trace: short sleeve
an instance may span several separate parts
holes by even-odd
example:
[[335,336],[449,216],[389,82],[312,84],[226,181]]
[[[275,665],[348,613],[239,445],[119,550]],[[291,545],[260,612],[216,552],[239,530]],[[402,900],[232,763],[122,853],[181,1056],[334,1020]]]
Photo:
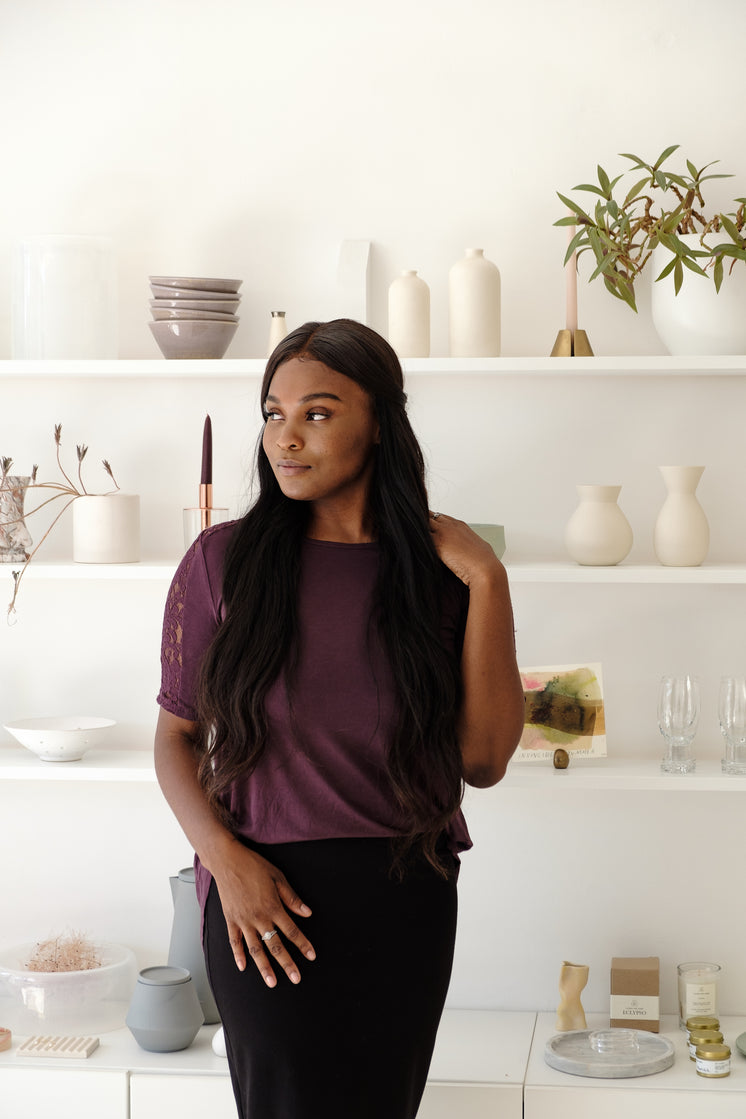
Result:
[[213,530],[207,529],[189,549],[181,561],[170,586],[165,605],[161,649],[161,685],[157,700],[159,705],[173,714],[191,721],[196,721],[197,686],[201,661],[219,625],[222,603],[220,592],[223,547],[211,547],[210,535]]

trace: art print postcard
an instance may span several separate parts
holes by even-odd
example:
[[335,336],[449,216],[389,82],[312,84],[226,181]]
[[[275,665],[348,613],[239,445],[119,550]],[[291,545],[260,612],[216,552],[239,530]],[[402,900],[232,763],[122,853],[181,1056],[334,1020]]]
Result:
[[607,757],[601,664],[592,664],[520,668],[524,692],[525,709],[524,730],[513,760],[520,762],[552,761],[555,749],[562,747],[574,757]]

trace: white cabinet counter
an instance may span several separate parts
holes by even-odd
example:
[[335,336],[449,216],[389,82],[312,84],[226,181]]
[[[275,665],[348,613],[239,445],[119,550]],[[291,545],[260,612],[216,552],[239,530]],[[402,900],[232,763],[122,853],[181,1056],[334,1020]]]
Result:
[[[15,1038],[12,1050],[0,1055],[0,1095],[2,1119],[104,1119],[162,1119],[163,1115],[178,1114],[183,1119],[235,1119],[235,1107],[226,1060],[213,1054],[211,1041],[217,1027],[203,1027],[193,1045],[181,1052],[160,1054],[142,1051],[127,1029],[101,1034],[99,1048],[86,1060],[16,1057],[15,1050],[22,1038]],[[536,1016],[533,1012],[503,1012],[487,1010],[445,1010],[439,1031],[429,1079],[418,1119],[446,1119],[458,1113],[461,1119],[485,1119],[498,1115],[503,1119],[522,1119],[524,1081]]]
[[[524,1119],[628,1119],[632,1115],[637,1119],[740,1119],[746,1114],[746,1060],[735,1047],[736,1037],[746,1030],[746,1017],[721,1018],[722,1032],[732,1051],[730,1076],[720,1079],[708,1079],[697,1075],[694,1064],[689,1058],[686,1037],[675,1016],[662,1016],[661,1031],[675,1045],[675,1061],[671,1067],[655,1075],[620,1079],[599,1079],[568,1074],[553,1069],[543,1060],[546,1042],[555,1032],[555,1014],[539,1014],[524,1086]],[[588,1029],[609,1028],[608,1015],[587,1014]]]

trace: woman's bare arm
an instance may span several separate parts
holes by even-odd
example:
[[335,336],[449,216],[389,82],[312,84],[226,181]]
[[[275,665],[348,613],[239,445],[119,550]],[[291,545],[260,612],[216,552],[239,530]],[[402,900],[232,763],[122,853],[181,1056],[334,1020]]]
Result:
[[504,775],[506,767],[520,739],[524,723],[524,704],[523,689],[516,660],[513,615],[506,572],[490,546],[464,523],[441,514],[431,522],[436,547],[443,562],[469,587],[470,597],[462,656],[462,677],[463,697],[459,720],[459,738],[465,781],[472,786],[486,787],[497,783]]
[[[283,936],[310,960],[315,958],[313,947],[292,918],[291,913],[301,917],[310,915],[310,908],[302,902],[280,871],[260,856],[240,843],[212,812],[198,778],[198,759],[195,747],[196,725],[161,709],[155,736],[155,768],[161,790],[204,867],[212,874],[218,889],[238,970],[246,968],[246,950],[271,988],[277,980],[267,955],[267,950],[295,984],[301,980],[297,964],[283,943]],[[261,934],[276,928],[281,933],[263,944]]]

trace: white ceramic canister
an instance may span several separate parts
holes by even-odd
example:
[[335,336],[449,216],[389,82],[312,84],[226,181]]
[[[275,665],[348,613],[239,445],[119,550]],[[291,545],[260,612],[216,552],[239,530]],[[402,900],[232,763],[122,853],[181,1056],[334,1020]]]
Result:
[[416,270],[406,270],[390,284],[388,295],[388,340],[400,358],[428,357],[430,353],[430,289],[426,282],[418,276]]
[[617,503],[621,485],[594,485],[584,484],[576,486],[580,502],[565,528],[565,545],[572,558],[579,564],[589,566],[611,566],[621,562],[628,554],[633,544],[633,533],[630,525]]
[[[671,274],[658,282],[656,278],[671,259],[671,252],[663,246],[656,246],[652,257],[653,279],[651,295],[651,313],[657,334],[671,355],[698,354],[746,354],[746,263],[737,260],[731,272],[731,259],[726,258],[723,279],[719,293],[715,287],[710,268],[705,278],[684,268],[684,281],[677,295]],[[676,235],[692,249],[702,249],[698,234]],[[728,240],[726,234],[708,236],[708,242],[712,245]]]
[[269,357],[278,344],[287,334],[286,311],[272,311],[268,340],[267,352],[266,356]]
[[654,552],[660,564],[667,566],[699,566],[707,556],[710,536],[707,518],[696,496],[696,489],[704,470],[704,466],[660,466],[660,470],[667,488],[667,496],[656,520],[654,531]]
[[463,258],[452,266],[449,273],[449,307],[450,355],[457,357],[493,357],[501,355],[501,283],[499,270],[496,265],[484,257],[484,250],[480,248],[467,248]]
[[193,1042],[203,1022],[203,1014],[194,983],[188,970],[173,966],[156,966],[143,969],[139,975],[126,1018],[126,1025],[142,1049],[154,1052],[170,1052],[185,1049]]
[[140,499],[137,495],[117,493],[107,495],[87,495],[76,498],[73,503],[73,558],[75,562],[88,563],[129,563],[138,562],[140,558]]

